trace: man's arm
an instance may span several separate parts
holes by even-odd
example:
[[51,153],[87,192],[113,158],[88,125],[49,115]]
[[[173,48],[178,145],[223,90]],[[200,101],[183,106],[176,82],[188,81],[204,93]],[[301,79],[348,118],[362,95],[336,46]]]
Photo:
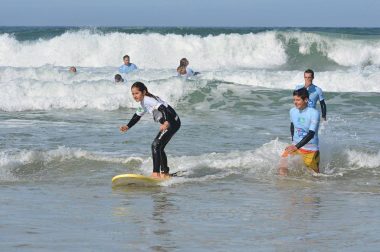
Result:
[[290,126],[291,138],[293,142],[294,132],[294,126],[293,122],[291,122]]
[[305,145],[314,137],[315,133],[314,131],[310,130],[309,130],[308,134],[298,143],[295,145],[297,149],[299,149]]
[[322,117],[325,121],[326,120],[326,116],[327,110],[326,104],[324,100],[321,100],[320,103],[322,115]]

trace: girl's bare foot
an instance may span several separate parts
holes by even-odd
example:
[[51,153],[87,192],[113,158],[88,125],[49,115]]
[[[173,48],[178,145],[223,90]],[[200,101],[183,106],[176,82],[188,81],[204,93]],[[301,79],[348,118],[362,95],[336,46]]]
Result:
[[151,175],[151,177],[156,178],[161,178],[161,176],[159,172],[153,172]]
[[170,177],[169,173],[161,173],[160,175],[162,179],[165,179]]

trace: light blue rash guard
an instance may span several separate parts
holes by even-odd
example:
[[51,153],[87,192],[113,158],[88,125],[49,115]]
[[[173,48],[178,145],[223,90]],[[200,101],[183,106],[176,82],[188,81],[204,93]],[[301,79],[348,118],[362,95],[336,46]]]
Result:
[[131,72],[135,70],[137,70],[137,66],[135,64],[131,63],[130,63],[127,65],[123,64],[123,65],[119,67],[119,72],[122,73],[127,73]]
[[186,74],[181,74],[183,75],[179,74],[178,75],[178,76],[187,77],[194,76],[195,74],[195,73],[192,69],[187,67],[186,70]]
[[[322,89],[317,86],[313,84],[311,84],[307,89],[309,93],[309,99],[308,106],[314,108],[316,108],[317,101],[323,101],[324,99]],[[297,90],[304,87],[304,84],[301,84],[296,86],[295,90]]]
[[290,119],[294,126],[294,131],[293,144],[295,145],[298,143],[308,134],[309,130],[316,132],[314,136],[306,145],[301,148],[307,150],[315,151],[319,150],[318,127],[319,129],[320,116],[318,110],[310,107],[306,107],[305,109],[301,110],[293,107],[290,111]]

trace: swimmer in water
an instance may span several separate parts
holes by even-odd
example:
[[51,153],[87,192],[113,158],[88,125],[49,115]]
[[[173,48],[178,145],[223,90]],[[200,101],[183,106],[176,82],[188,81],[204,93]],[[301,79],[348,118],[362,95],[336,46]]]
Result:
[[130,63],[130,57],[127,55],[126,54],[123,58],[123,60],[124,64],[119,67],[119,72],[122,73],[129,73],[138,69],[136,65],[132,63]]

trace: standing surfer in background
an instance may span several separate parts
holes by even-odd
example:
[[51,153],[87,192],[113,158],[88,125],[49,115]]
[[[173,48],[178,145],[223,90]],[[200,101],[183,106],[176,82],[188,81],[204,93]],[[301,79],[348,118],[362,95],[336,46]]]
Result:
[[141,107],[139,107],[128,124],[120,127],[120,132],[127,132],[132,126],[136,124],[145,113],[148,112],[153,115],[153,119],[161,124],[160,129],[152,144],[153,171],[151,176],[157,178],[164,178],[169,176],[169,168],[167,164],[167,157],[164,148],[181,126],[180,120],[175,110],[168,104],[157,96],[150,93],[145,85],[141,82],[135,82],[131,87],[132,95],[136,102],[139,102]]
[[314,108],[316,108],[316,104],[318,100],[320,101],[321,111],[323,120],[326,121],[326,116],[327,110],[326,105],[323,94],[322,89],[317,86],[313,84],[314,75],[314,71],[310,69],[307,69],[304,73],[304,84],[297,85],[295,89],[296,90],[302,88],[306,88],[309,93],[309,99],[308,106]]
[[307,167],[317,173],[319,173],[319,165],[320,159],[319,146],[318,131],[320,120],[320,115],[318,111],[312,107],[308,107],[309,98],[309,94],[306,88],[301,88],[293,92],[293,99],[295,107],[290,110],[291,125],[290,128],[292,139],[292,145],[287,146],[283,154],[280,162],[279,173],[281,175],[287,175],[288,171],[287,164],[287,159],[288,155],[301,155],[304,163]]

